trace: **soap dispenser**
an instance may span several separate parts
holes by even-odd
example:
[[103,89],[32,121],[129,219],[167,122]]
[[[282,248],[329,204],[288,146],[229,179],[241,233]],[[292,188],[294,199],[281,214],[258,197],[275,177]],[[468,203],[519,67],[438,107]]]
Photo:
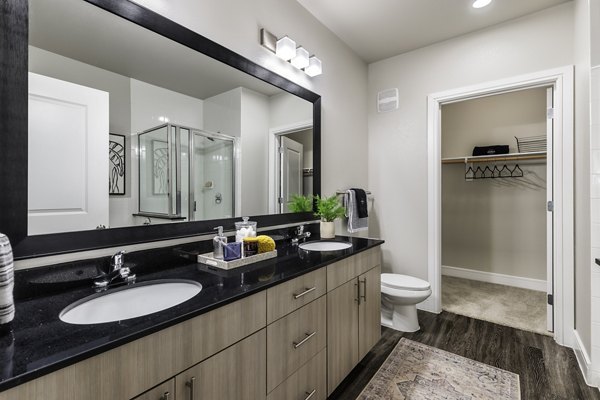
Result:
[[221,226],[217,226],[219,227],[213,228],[218,231],[218,235],[213,238],[213,258],[221,260],[223,259],[223,248],[227,243],[227,237],[223,235],[223,227]]

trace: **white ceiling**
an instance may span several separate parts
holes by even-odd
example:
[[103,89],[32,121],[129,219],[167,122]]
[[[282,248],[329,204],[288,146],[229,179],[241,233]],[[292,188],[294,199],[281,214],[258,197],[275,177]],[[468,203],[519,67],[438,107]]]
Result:
[[472,8],[473,0],[298,0],[305,8],[353,49],[361,58],[370,63],[497,24],[554,6],[571,0],[494,0],[491,5],[481,9]]
[[258,79],[134,24],[81,0],[30,0],[29,44],[39,48],[107,70],[197,98],[204,99],[227,91],[242,86],[269,96],[282,92],[282,90]]

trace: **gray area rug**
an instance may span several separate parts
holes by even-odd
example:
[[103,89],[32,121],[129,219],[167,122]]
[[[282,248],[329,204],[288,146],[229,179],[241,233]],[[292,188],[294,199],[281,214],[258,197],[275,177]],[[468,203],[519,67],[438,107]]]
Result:
[[384,363],[359,396],[359,400],[475,400],[520,400],[519,378],[517,374],[500,369],[404,338],[402,338]]
[[552,336],[552,333],[547,331],[546,324],[546,293],[525,289],[446,276],[442,276],[442,306],[443,310],[456,314],[470,317],[545,335]]

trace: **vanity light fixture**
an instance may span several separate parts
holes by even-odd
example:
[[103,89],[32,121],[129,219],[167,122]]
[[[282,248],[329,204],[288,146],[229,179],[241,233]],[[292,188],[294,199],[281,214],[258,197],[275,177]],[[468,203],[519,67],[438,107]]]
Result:
[[472,7],[477,9],[485,7],[489,5],[492,1],[493,0],[475,0],[472,5]]
[[290,61],[292,65],[299,69],[301,69],[305,68],[309,66],[309,52],[301,46],[296,49],[296,56]]
[[282,37],[284,38],[279,39],[276,43],[276,55],[286,61],[293,59],[296,55],[296,42],[287,36]]
[[322,61],[315,56],[313,56],[309,58],[309,65],[304,70],[306,74],[312,77],[320,75],[322,72]]
[[260,29],[260,41],[261,45],[279,57],[289,62],[295,67],[303,71],[311,77],[312,77],[322,74],[322,65],[321,60],[314,56],[309,57],[310,54],[308,50],[301,46],[296,47],[296,42],[287,36],[277,39],[277,37],[264,29]]

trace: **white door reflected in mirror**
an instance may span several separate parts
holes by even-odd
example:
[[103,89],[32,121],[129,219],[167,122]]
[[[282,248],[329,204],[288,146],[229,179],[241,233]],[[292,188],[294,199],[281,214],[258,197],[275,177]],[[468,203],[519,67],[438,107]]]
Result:
[[28,209],[28,231],[30,235],[94,229],[98,226],[109,226],[108,168],[109,96],[106,92],[29,72]]

